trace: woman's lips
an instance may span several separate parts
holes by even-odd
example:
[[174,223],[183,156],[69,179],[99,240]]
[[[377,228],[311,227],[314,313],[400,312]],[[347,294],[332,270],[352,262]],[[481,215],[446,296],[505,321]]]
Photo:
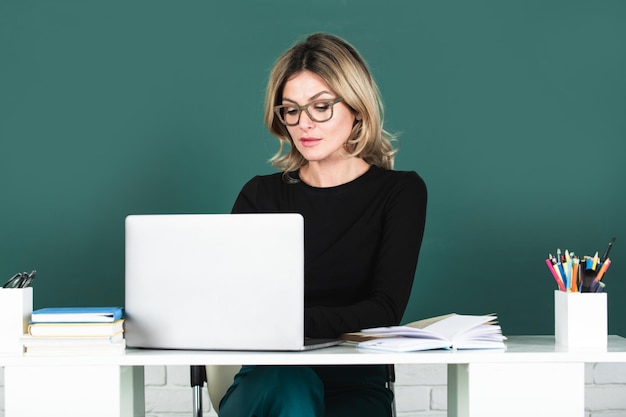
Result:
[[305,147],[309,147],[314,146],[321,141],[321,139],[305,137],[302,137],[300,140],[301,144]]

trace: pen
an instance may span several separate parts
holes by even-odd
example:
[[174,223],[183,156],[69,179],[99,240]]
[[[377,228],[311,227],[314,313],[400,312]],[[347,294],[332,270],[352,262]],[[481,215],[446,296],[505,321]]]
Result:
[[562,279],[565,289],[569,288],[569,279],[566,273],[562,262],[557,264],[558,269],[557,271],[560,275]]
[[566,291],[562,280],[559,276],[553,264],[553,263],[552,259],[546,259],[546,263],[555,280],[556,281],[558,286],[561,291]]
[[604,262],[608,257],[610,251],[615,241],[615,237],[613,237],[609,242],[607,248],[602,256],[601,261],[602,262]]
[[565,252],[565,263],[564,268],[566,276],[567,282],[566,289],[570,289],[572,285],[572,261],[570,252],[566,249]]
[[554,266],[556,267],[556,266],[559,262],[557,258],[558,257],[553,257],[551,253],[549,256],[549,258]]
[[595,271],[597,267],[599,261],[598,254],[598,253],[597,250],[593,258],[592,263],[592,268]]
[[570,287],[572,292],[577,292],[578,290],[578,283],[579,263],[579,259],[578,257],[574,257],[573,261],[572,274],[572,280],[571,285]]
[[607,258],[602,264],[600,269],[597,275],[596,279],[599,281],[601,280],[606,271],[609,267],[611,263],[611,262],[610,258]]

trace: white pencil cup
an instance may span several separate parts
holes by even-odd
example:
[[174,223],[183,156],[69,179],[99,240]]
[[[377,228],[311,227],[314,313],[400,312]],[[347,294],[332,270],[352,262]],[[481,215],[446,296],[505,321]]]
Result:
[[0,288],[0,354],[19,354],[23,353],[23,347],[20,339],[28,330],[28,325],[31,318],[33,307],[33,287],[18,289],[8,288],[10,289]]
[[555,290],[555,339],[557,344],[571,349],[606,348],[608,336],[607,303],[607,293],[592,293],[566,292]]

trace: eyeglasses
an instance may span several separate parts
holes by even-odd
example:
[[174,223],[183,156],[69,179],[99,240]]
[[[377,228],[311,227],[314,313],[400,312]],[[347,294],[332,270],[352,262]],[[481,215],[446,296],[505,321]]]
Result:
[[278,117],[281,123],[287,126],[294,126],[299,123],[301,112],[305,111],[308,116],[312,121],[321,123],[330,120],[333,116],[333,105],[344,100],[341,98],[337,98],[330,100],[315,100],[303,106],[291,105],[280,105],[274,107],[274,111]]

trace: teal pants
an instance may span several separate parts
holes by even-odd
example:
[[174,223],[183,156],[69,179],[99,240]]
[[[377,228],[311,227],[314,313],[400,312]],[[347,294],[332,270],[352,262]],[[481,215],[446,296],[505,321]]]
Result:
[[362,366],[244,366],[236,376],[233,383],[220,404],[220,417],[389,417],[391,413],[391,404],[394,394],[386,387],[387,369],[384,365]]

